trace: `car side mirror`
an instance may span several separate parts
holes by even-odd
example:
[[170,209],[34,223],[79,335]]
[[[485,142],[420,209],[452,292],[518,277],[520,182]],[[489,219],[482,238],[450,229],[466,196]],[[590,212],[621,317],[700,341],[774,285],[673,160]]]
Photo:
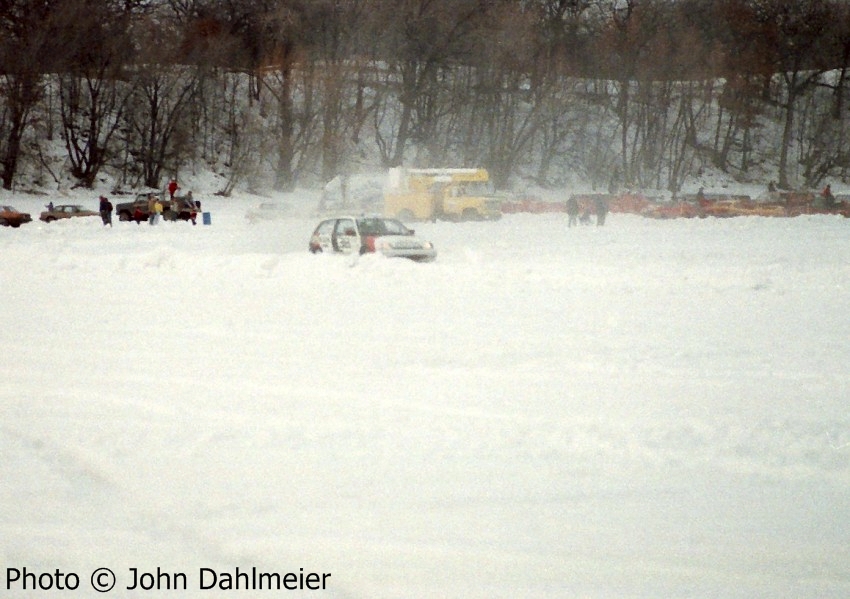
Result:
[[344,234],[346,236],[352,236],[352,237],[356,236],[356,233],[354,229],[345,229]]

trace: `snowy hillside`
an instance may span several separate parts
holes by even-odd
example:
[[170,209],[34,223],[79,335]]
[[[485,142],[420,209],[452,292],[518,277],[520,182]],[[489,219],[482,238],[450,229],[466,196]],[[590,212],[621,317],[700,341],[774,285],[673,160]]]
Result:
[[[212,226],[118,224],[105,230],[97,218],[0,230],[0,304],[4,313],[0,344],[0,573],[10,568],[78,574],[80,597],[97,597],[89,578],[99,566],[114,570],[117,585],[109,597],[137,597],[131,571],[186,573],[183,597],[230,596],[235,591],[203,592],[201,570],[330,573],[325,590],[288,593],[331,598],[770,597],[844,598],[850,595],[850,264],[850,223],[841,217],[755,218],[658,221],[614,214],[605,227],[566,228],[565,215],[509,215],[495,223],[417,223],[416,233],[434,242],[440,255],[433,265],[368,257],[311,256],[305,247],[316,220],[302,216],[250,225],[243,216],[253,200],[208,198]],[[37,216],[42,200],[20,196],[8,202]],[[47,591],[25,591],[15,581],[6,597],[44,597]]]

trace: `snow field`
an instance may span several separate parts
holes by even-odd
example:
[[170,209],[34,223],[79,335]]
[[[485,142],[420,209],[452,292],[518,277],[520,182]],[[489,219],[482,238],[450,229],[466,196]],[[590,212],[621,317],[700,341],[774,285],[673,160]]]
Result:
[[109,231],[96,219],[0,230],[0,304],[15,324],[0,331],[3,383],[0,387],[0,561],[5,564],[84,571],[102,565],[195,571],[201,567],[333,572],[328,597],[845,597],[850,589],[850,427],[848,223],[839,217],[659,221],[613,214],[607,226],[566,229],[564,215],[510,215],[495,223],[417,223],[417,233],[434,242],[440,255],[435,263],[309,255],[305,246],[316,219],[298,218],[249,225],[243,218],[246,203],[209,199],[214,225],[116,223]]

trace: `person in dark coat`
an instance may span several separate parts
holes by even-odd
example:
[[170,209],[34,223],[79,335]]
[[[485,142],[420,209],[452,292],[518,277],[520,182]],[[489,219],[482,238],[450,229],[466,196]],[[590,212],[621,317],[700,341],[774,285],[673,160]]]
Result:
[[573,195],[566,201],[566,211],[568,215],[568,228],[578,224],[579,206],[577,200]]
[[604,226],[606,216],[608,212],[608,206],[607,201],[602,195],[597,195],[595,199],[595,203],[597,220],[597,226]]
[[101,195],[99,199],[99,210],[102,221],[104,226],[109,225],[111,228],[112,224],[112,215],[113,205],[106,197]]

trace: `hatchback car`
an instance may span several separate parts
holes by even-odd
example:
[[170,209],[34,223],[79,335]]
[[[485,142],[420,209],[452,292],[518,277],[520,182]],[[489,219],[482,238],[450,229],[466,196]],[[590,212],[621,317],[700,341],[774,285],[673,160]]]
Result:
[[388,257],[402,257],[425,262],[433,261],[436,257],[436,251],[432,243],[415,236],[415,232],[398,220],[379,217],[350,217],[346,216],[322,220],[312,234],[309,244],[309,250],[313,253],[329,252],[351,254],[380,253]]
[[40,220],[48,223],[57,220],[79,217],[95,216],[99,216],[99,212],[86,209],[79,205],[57,205],[52,208],[42,212],[40,215]]
[[15,228],[19,227],[22,224],[27,223],[32,221],[31,214],[20,212],[11,206],[3,205],[0,208],[0,226],[9,226]]

